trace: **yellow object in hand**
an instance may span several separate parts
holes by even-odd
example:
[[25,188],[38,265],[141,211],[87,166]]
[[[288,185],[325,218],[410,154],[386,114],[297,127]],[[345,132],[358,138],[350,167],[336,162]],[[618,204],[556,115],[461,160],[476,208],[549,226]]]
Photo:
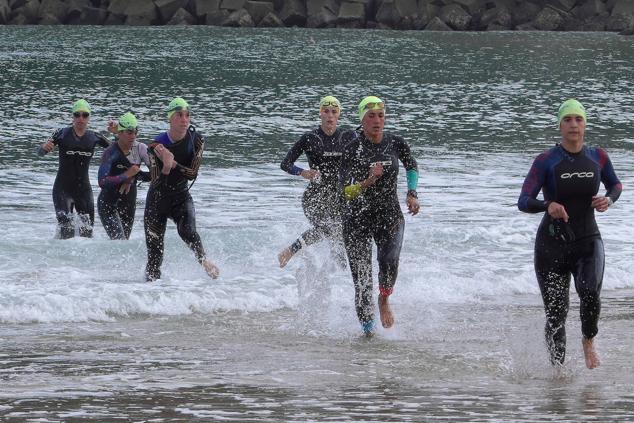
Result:
[[362,190],[360,182],[352,185],[345,186],[344,191],[344,198],[349,201],[356,198],[361,194]]

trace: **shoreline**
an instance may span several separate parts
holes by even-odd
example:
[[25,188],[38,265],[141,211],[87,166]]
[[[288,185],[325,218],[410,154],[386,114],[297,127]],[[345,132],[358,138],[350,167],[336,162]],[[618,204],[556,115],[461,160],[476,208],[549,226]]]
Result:
[[89,0],[0,0],[0,25],[115,25],[138,26],[183,25],[205,25],[229,27],[268,27],[347,28],[441,31],[569,31],[616,32],[625,35],[634,35],[634,3],[629,0],[332,0],[281,0],[263,1],[229,0]]

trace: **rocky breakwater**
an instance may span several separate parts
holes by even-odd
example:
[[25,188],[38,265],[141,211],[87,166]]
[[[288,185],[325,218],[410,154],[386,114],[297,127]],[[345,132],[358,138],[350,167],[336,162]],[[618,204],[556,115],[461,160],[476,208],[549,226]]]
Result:
[[634,0],[282,0],[262,1],[240,0],[0,0],[0,24],[21,25],[61,25],[209,25],[239,27],[263,27],[360,28],[449,31],[475,31],[530,30],[553,31],[612,31],[627,34],[634,34]]

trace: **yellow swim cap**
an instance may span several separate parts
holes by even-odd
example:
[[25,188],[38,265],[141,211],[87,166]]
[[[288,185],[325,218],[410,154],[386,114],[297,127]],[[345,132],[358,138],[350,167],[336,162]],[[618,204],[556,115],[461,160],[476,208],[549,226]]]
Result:
[[577,115],[582,117],[585,123],[587,121],[587,117],[585,108],[580,102],[575,99],[568,99],[561,104],[558,110],[558,120],[559,124],[565,116],[572,115]]
[[168,121],[172,116],[176,111],[180,111],[185,110],[189,111],[189,106],[187,102],[182,98],[180,97],[175,97],[169,104],[167,109],[167,113]]
[[361,100],[358,106],[358,111],[359,119],[362,121],[367,111],[372,110],[384,110],[385,106],[384,102],[379,98],[375,96],[368,96]]
[[80,112],[84,112],[91,113],[91,109],[89,103],[84,99],[80,99],[75,102],[72,107],[72,113]]
[[341,109],[341,105],[338,99],[333,96],[328,95],[322,98],[319,105],[320,109],[326,107],[335,107]]
[[118,120],[118,126],[117,130],[119,131],[132,130],[136,130],[138,127],[138,122],[134,114],[128,112],[120,116]]

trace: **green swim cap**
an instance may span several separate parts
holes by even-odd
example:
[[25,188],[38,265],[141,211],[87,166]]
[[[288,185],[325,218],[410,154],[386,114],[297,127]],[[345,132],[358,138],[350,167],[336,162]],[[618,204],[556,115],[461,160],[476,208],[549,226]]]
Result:
[[341,105],[338,99],[333,96],[328,95],[322,98],[319,105],[320,109],[324,107],[335,107],[341,109]]
[[134,114],[128,112],[119,117],[118,122],[118,127],[117,129],[119,132],[127,130],[136,130],[138,127],[138,122]]
[[80,99],[75,102],[72,107],[72,111],[73,113],[78,112],[84,112],[91,113],[91,109],[89,103],[84,99]]
[[587,117],[585,108],[580,102],[575,99],[568,99],[561,104],[558,111],[558,120],[559,124],[565,116],[572,115],[577,115],[582,117],[585,123],[587,121]]
[[167,110],[167,115],[168,119],[171,119],[172,115],[177,111],[185,110],[189,111],[189,106],[187,102],[182,98],[180,97],[175,97],[169,104]]
[[361,100],[358,106],[358,111],[359,119],[362,120],[368,110],[384,110],[385,106],[384,102],[379,98],[375,96],[368,96]]

